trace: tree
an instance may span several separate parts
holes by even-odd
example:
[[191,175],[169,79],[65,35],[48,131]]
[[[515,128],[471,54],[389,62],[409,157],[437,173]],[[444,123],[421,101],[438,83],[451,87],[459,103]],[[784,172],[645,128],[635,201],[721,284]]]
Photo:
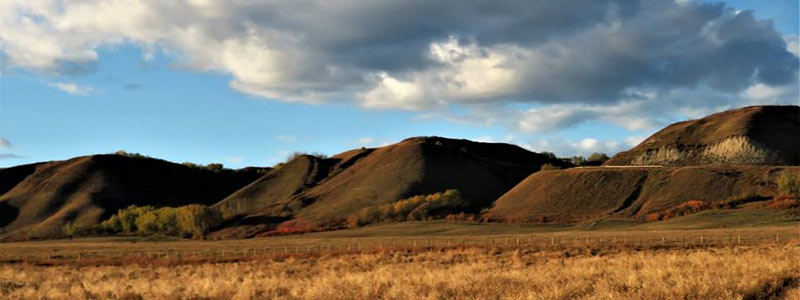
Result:
[[789,170],[784,170],[780,175],[777,180],[778,192],[785,196],[793,196],[795,197],[800,196],[800,172],[793,172]]
[[590,164],[597,164],[599,165],[606,162],[609,158],[605,153],[593,153],[588,157],[587,162]]
[[212,228],[218,226],[222,221],[222,216],[219,211],[203,205],[194,204],[178,208],[177,213],[177,226],[181,234],[185,235],[189,235],[196,238],[201,237]]

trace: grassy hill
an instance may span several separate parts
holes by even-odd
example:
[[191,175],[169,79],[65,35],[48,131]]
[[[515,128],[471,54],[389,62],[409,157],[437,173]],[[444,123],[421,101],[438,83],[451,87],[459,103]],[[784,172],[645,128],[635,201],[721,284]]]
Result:
[[606,218],[625,218],[643,220],[650,214],[663,212],[692,200],[699,200],[709,204],[728,201],[737,202],[759,201],[776,195],[777,177],[783,172],[800,172],[800,167],[740,166],[694,166],[696,167],[622,168],[592,167],[540,172],[533,174],[497,200],[488,215],[491,219],[500,221],[523,222],[580,222]]
[[178,164],[151,158],[120,155],[92,155],[60,161],[21,166],[0,170],[0,176],[3,180],[3,189],[0,197],[1,235],[6,238],[21,238],[29,236],[49,236],[59,233],[64,224],[71,223],[78,226],[95,224],[109,216],[117,210],[131,205],[176,206],[193,203],[212,204],[260,176],[260,172],[256,169],[238,171],[226,170],[212,170]]
[[484,143],[435,137],[421,137],[407,139],[396,144],[373,149],[357,149],[327,158],[299,156],[254,182],[229,196],[215,206],[233,212],[226,215],[243,220],[286,218],[295,218],[311,222],[322,222],[345,218],[350,214],[365,207],[383,205],[408,197],[442,192],[448,189],[457,189],[470,204],[467,209],[475,212],[492,204],[495,199],[546,163],[563,166],[568,165],[559,160],[525,150],[513,145],[497,143]]
[[679,166],[704,165],[800,165],[800,139],[796,138],[800,130],[800,106],[751,106],[713,114],[700,119],[681,122],[670,125],[651,136],[631,150],[622,152],[611,158],[605,165],[656,165]]

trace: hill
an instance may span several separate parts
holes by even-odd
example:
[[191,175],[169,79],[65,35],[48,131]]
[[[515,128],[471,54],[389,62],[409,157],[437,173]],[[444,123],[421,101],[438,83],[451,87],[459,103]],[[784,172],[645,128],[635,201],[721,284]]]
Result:
[[58,233],[65,224],[86,225],[95,224],[108,217],[117,210],[131,205],[176,206],[194,203],[212,204],[262,175],[262,171],[254,169],[236,171],[228,170],[213,170],[183,165],[145,157],[133,157],[122,155],[92,155],[67,160],[19,166],[0,170],[1,187],[0,202],[0,237],[17,238],[32,236],[48,236]]
[[776,177],[783,172],[799,172],[800,168],[792,166],[800,164],[800,139],[795,138],[800,131],[800,106],[752,106],[718,113],[699,119],[672,124],[654,134],[632,149],[615,155],[601,167],[590,167],[534,173],[498,199],[487,215],[490,219],[515,222],[577,222],[607,218],[643,219],[647,216],[686,208],[687,205],[718,205],[723,201],[745,202],[765,199],[776,195]]
[[622,165],[654,165],[677,166],[712,165],[800,165],[800,139],[796,138],[800,131],[800,106],[751,106],[713,114],[700,119],[681,122],[670,125],[651,136],[631,150],[619,153],[606,162],[605,166]]
[[470,205],[467,210],[476,212],[491,205],[495,199],[546,163],[567,167],[565,162],[525,150],[517,146],[499,143],[485,143],[436,137],[419,137],[407,139],[396,144],[373,149],[358,149],[345,152],[329,158],[320,158],[303,155],[295,158],[249,185],[232,194],[216,205],[224,211],[229,219],[250,220],[279,220],[296,219],[314,223],[340,220],[365,207],[383,205],[408,197],[442,192],[448,189],[458,189]]
[[532,175],[498,199],[494,206],[487,215],[491,220],[511,222],[544,222],[567,223],[582,222],[606,218],[618,218],[642,220],[654,213],[663,213],[696,199],[709,206],[714,203],[745,204],[749,201],[760,201],[776,195],[776,179],[783,172],[800,172],[800,167],[750,166],[692,166],[688,167],[639,167],[625,168],[591,167],[539,172]]

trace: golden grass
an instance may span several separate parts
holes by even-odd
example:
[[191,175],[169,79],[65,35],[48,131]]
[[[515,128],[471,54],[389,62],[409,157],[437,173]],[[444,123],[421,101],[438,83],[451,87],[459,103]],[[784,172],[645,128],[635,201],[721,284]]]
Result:
[[709,164],[762,164],[770,162],[777,159],[776,155],[745,136],[733,136],[699,149],[690,148],[681,150],[673,147],[663,146],[657,149],[649,150],[635,157],[631,163],[634,165],[652,165],[669,164],[686,158],[691,159],[695,158]]
[[711,160],[729,163],[765,163],[773,159],[768,151],[746,137],[742,136],[735,136],[721,141],[707,147],[702,151],[701,156]]
[[172,266],[168,267],[131,265],[121,266],[37,266],[22,264],[0,264],[0,298],[17,299],[85,299],[89,298],[164,299],[508,299],[718,299],[767,298],[774,295],[792,297],[800,295],[797,285],[800,280],[800,244],[794,244],[692,249],[605,252],[591,249],[569,252],[485,249],[473,248],[423,252],[395,252],[279,258],[245,262]]
[[678,149],[671,147],[663,146],[658,149],[647,151],[634,158],[634,159],[631,163],[634,165],[653,165],[668,164],[679,160],[684,156]]

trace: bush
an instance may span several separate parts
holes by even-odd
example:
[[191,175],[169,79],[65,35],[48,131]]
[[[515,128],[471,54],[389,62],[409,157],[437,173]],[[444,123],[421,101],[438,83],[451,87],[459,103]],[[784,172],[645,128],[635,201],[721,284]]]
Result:
[[222,216],[220,212],[203,205],[194,204],[177,208],[177,229],[183,236],[190,235],[194,237],[201,237],[211,229],[219,225],[222,221]]
[[601,165],[611,158],[609,158],[609,156],[604,153],[593,153],[586,159],[585,164],[591,166],[597,166]]
[[438,217],[442,217],[456,210],[465,208],[468,204],[462,197],[459,191],[450,189],[444,192],[427,195],[420,195],[401,200],[391,204],[363,208],[356,213],[352,214],[347,218],[347,222],[350,227],[356,227],[383,222],[414,220],[426,220]]
[[100,224],[100,228],[110,232],[119,232],[132,233],[138,231],[137,219],[142,215],[143,215],[156,209],[150,206],[137,207],[133,205],[124,209],[120,209],[116,214]]
[[165,235],[201,237],[214,227],[218,226],[222,220],[221,212],[203,205],[194,204],[175,208],[167,207],[156,209],[150,206],[139,207],[133,206],[120,210],[114,215],[100,224],[100,228],[111,233],[121,232],[126,233],[136,233],[142,235],[161,234]]
[[778,191],[782,196],[800,196],[800,176],[797,171],[784,170],[777,179]]
[[540,171],[558,170],[559,170],[562,168],[560,167],[552,164],[546,163],[540,167]]

